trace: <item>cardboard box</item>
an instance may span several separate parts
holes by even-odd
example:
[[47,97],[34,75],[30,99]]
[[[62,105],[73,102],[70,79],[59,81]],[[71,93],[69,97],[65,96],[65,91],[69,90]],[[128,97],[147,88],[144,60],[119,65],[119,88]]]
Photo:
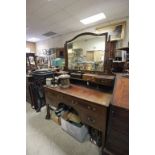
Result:
[[56,124],[61,125],[61,121],[60,117],[59,117],[54,113],[56,112],[52,112],[52,118],[51,116],[52,120],[52,122],[53,120]]

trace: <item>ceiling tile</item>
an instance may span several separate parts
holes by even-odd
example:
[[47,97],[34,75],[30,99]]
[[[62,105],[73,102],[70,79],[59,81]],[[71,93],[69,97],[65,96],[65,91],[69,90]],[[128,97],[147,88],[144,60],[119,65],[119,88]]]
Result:
[[[121,18],[129,15],[129,0],[49,0],[51,1],[45,0],[26,0],[27,5],[26,10],[26,15],[27,15],[26,19],[27,33],[26,31],[27,36],[31,36],[35,37],[40,36],[40,38],[46,38],[41,35],[44,33],[51,31],[55,32],[59,34],[63,34],[66,33],[83,29],[97,24],[106,22],[112,20]],[[88,25],[84,25],[79,21],[82,19],[98,13],[101,13],[99,12],[104,12],[107,18],[106,19],[96,23]]]

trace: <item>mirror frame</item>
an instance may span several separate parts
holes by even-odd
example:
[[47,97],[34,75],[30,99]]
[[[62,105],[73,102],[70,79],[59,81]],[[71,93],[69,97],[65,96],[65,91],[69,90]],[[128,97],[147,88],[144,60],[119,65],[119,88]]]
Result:
[[[73,38],[67,41],[66,41],[64,46],[65,48],[65,70],[69,71],[78,72],[78,71],[92,73],[101,73],[99,74],[103,73],[106,73],[105,67],[107,63],[107,51],[108,53],[107,47],[108,37],[108,33],[104,33],[98,34],[90,32],[85,32],[77,35]],[[104,70],[102,71],[97,71],[83,70],[72,70],[68,69],[68,57],[67,44],[73,41],[79,37],[81,36],[85,36],[84,35],[100,36],[105,36],[105,54],[103,62],[104,60],[104,65],[103,63],[104,67]]]

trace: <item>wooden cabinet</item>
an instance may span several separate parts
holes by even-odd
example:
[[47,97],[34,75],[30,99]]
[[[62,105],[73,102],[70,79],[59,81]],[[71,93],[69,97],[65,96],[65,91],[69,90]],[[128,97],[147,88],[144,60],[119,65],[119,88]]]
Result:
[[105,66],[104,67],[105,73],[110,74],[112,74],[111,70],[113,62],[112,62],[115,56],[116,46],[117,41],[109,41],[107,42],[106,51],[108,52],[105,52]]
[[29,87],[28,78],[26,78],[26,101],[29,103],[31,103],[31,100]]
[[31,104],[31,107],[34,107],[34,102],[35,104],[33,95],[32,91],[33,77],[31,75],[27,75],[26,78],[26,101]]
[[116,155],[128,155],[129,153],[129,81],[128,77],[125,77],[121,75],[117,75],[115,85],[113,94],[112,103],[110,107],[109,117],[108,122],[108,127],[106,137],[107,137],[106,140],[104,152],[108,152]]
[[107,138],[105,146],[105,151],[107,151],[113,154],[118,155],[128,155],[129,153],[129,111],[126,109],[118,107],[111,105],[110,108],[110,110],[108,124]]

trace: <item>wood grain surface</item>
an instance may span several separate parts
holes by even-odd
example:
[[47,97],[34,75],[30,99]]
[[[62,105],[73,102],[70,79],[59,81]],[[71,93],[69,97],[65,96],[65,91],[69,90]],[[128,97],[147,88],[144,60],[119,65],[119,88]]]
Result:
[[48,89],[52,91],[52,90],[63,93],[64,94],[79,98],[87,101],[92,102],[96,104],[102,105],[108,107],[110,103],[112,95],[111,93],[103,92],[95,90],[88,88],[84,88],[86,87],[79,86],[72,84],[71,84],[69,88],[63,88],[59,87],[53,88],[48,86],[44,86],[46,90],[47,89]]

